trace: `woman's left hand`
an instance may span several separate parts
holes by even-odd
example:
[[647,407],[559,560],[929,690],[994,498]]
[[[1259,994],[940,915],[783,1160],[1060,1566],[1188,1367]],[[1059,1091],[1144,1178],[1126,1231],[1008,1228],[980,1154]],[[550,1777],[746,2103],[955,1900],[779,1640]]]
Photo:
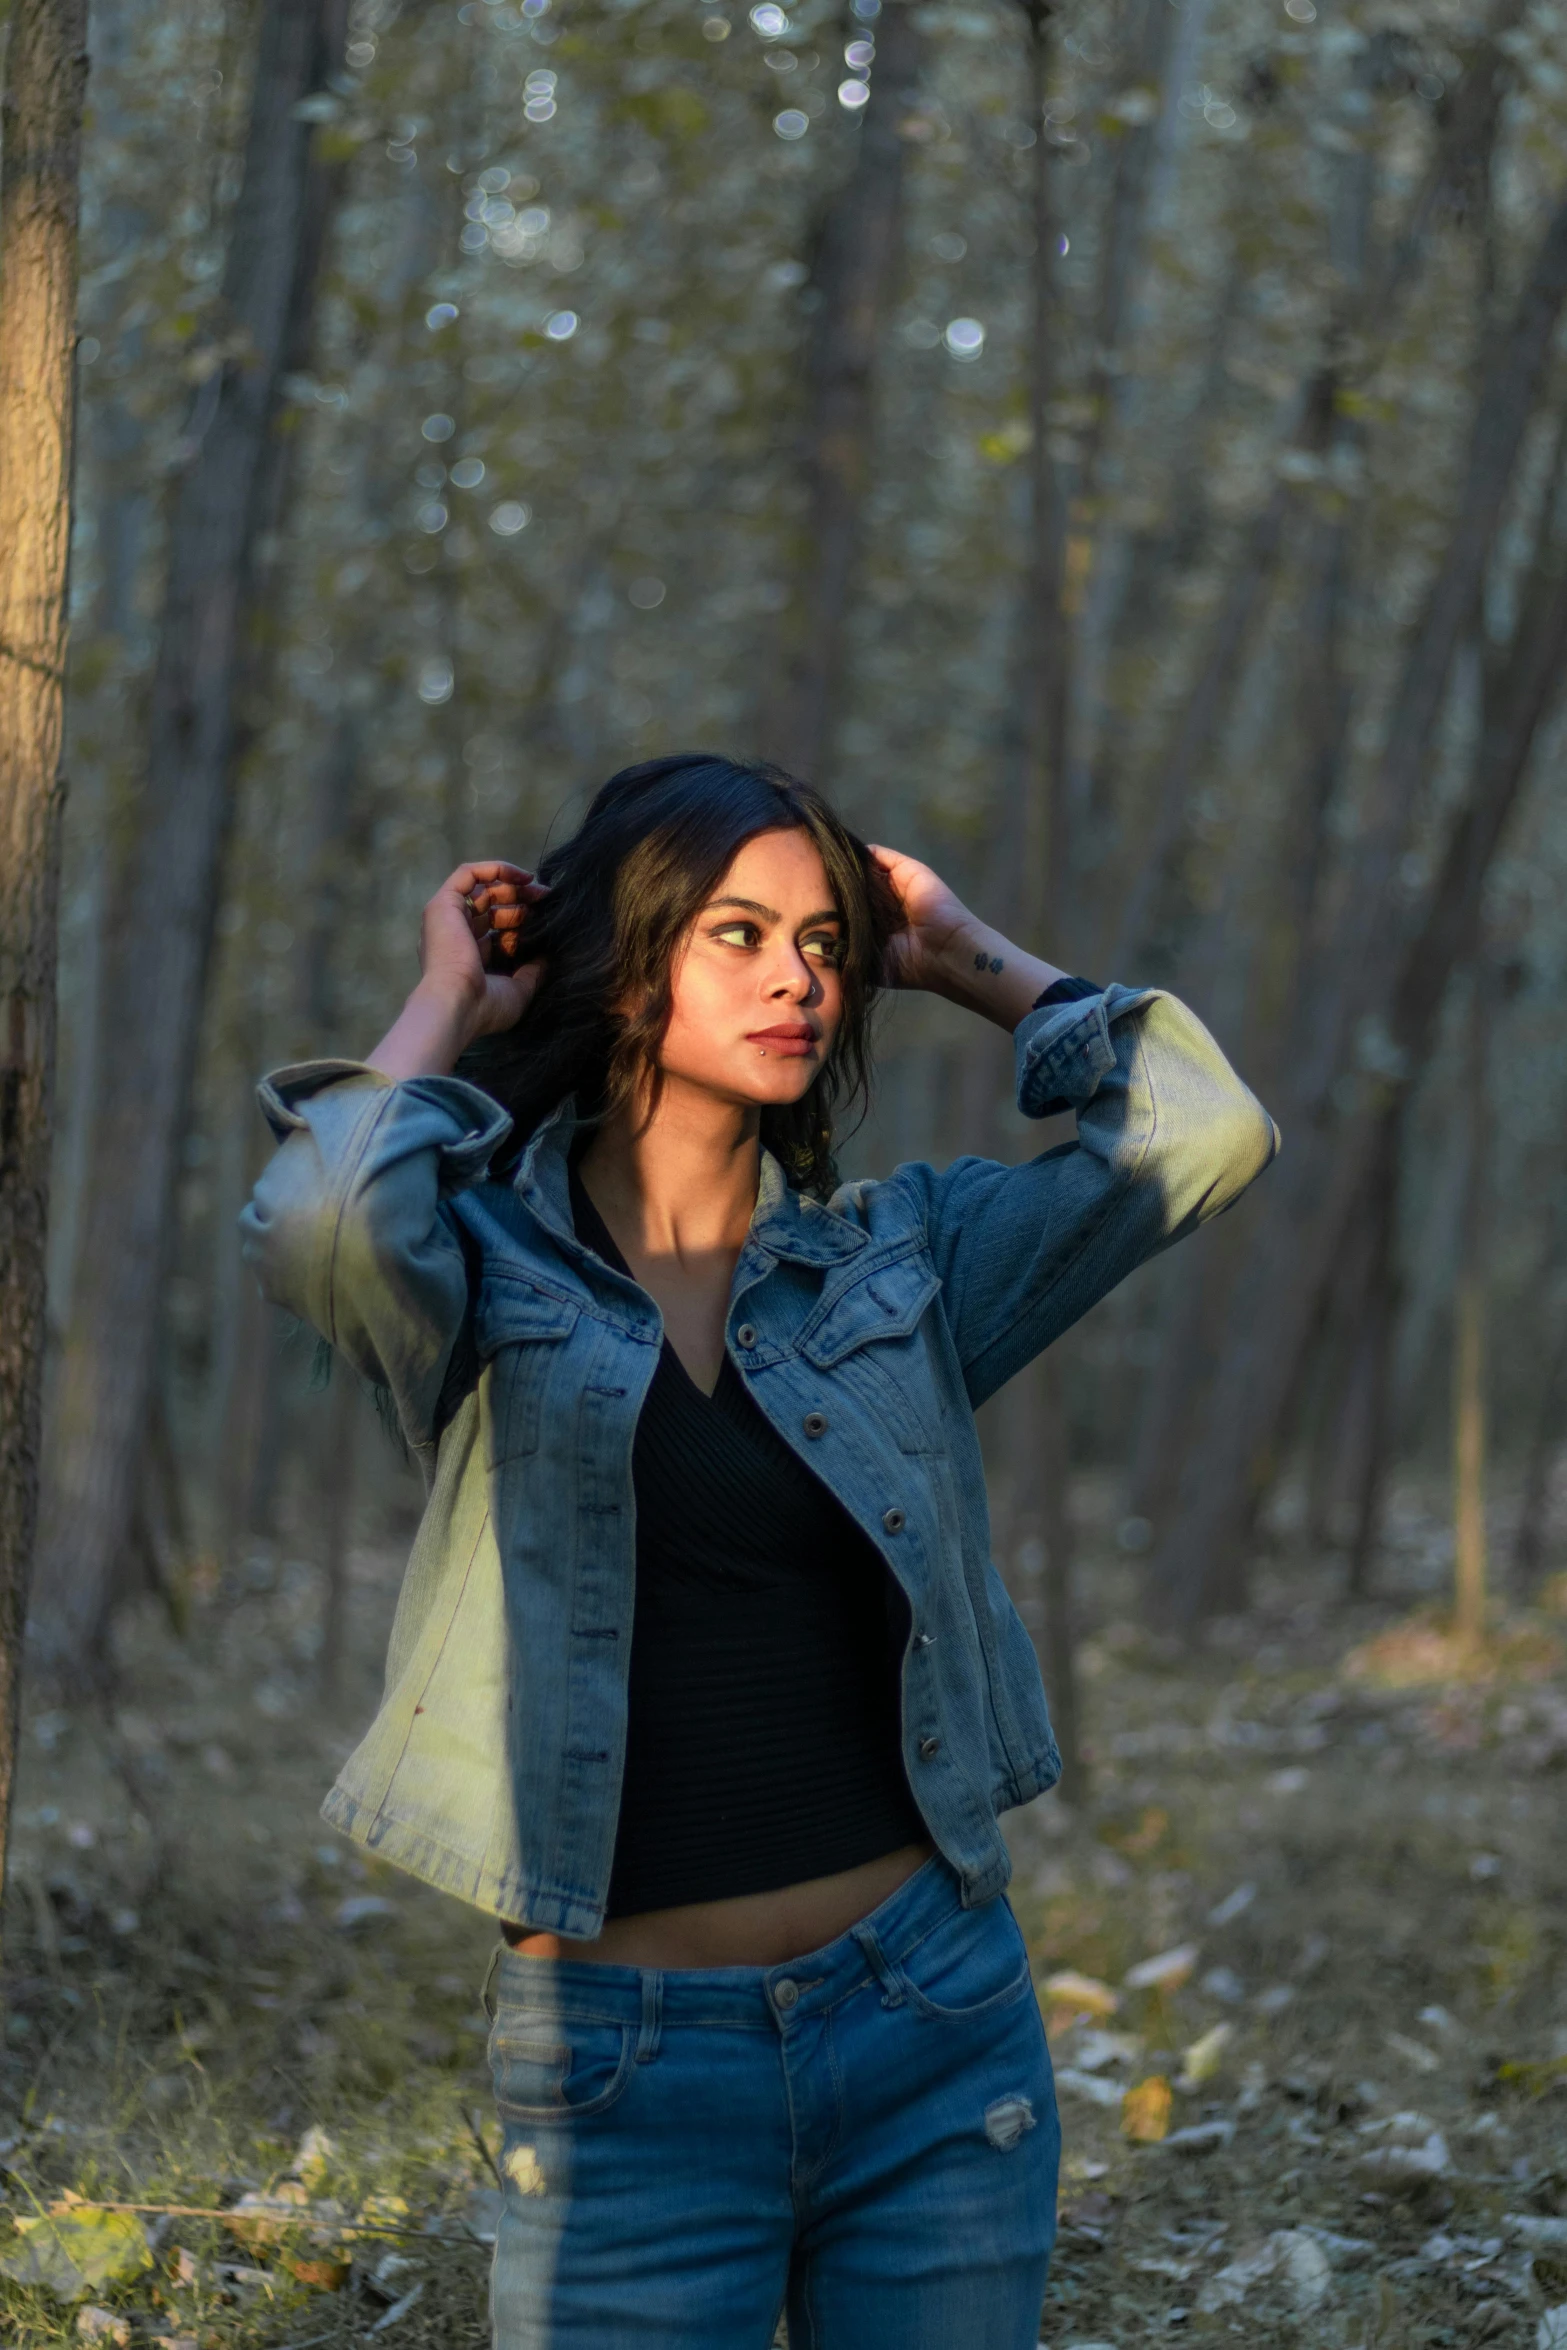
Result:
[[974,925],[974,917],[961,900],[929,866],[894,849],[869,842],[870,852],[887,876],[900,903],[907,927],[892,937],[887,946],[882,978],[883,985],[905,989],[944,988],[954,951]]
[[925,990],[942,996],[1010,1030],[1028,1013],[1041,991],[1064,975],[1061,969],[1025,952],[975,916],[931,868],[895,850],[876,844],[867,844],[899,899],[908,927],[888,941],[881,982],[888,987]]

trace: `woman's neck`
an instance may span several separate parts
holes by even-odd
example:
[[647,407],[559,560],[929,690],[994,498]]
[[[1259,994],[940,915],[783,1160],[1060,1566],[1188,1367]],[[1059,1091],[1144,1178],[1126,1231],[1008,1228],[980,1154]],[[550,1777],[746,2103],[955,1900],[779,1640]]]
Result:
[[732,1259],[743,1245],[754,1211],[760,1172],[759,1111],[668,1082],[650,1120],[635,1106],[614,1114],[595,1132],[577,1164],[588,1194],[624,1252],[633,1259],[670,1261],[685,1267],[726,1254]]

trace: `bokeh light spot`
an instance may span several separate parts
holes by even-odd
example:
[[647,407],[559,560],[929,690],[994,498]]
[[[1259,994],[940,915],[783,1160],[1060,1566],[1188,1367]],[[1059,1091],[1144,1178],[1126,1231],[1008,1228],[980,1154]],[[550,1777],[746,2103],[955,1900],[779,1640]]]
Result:
[[448,414],[437,412],[426,417],[421,427],[422,438],[434,443],[444,442],[452,437],[456,429],[454,421]]
[[982,323],[972,318],[960,317],[950,320],[945,330],[944,340],[949,351],[954,357],[964,360],[978,359],[983,349],[986,331]]
[[777,136],[788,141],[797,140],[805,136],[809,128],[809,117],[800,109],[791,108],[782,110],[774,119],[774,129]]
[[504,537],[515,536],[526,527],[530,519],[530,509],[519,501],[502,501],[492,511],[489,518],[489,528],[497,535]]

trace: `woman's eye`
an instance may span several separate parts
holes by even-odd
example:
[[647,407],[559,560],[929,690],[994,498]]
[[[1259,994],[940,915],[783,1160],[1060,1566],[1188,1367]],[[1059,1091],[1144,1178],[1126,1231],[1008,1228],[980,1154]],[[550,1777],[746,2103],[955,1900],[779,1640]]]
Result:
[[757,935],[755,925],[748,923],[734,923],[715,930],[711,935],[719,941],[736,942],[745,945],[752,943]]
[[802,952],[815,955],[836,967],[841,957],[843,943],[835,937],[820,936],[802,941]]

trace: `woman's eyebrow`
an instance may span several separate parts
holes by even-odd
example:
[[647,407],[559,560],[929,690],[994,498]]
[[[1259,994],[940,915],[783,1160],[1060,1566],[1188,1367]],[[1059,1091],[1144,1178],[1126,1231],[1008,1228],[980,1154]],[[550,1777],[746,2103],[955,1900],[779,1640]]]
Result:
[[[711,911],[723,907],[740,908],[772,922],[783,919],[778,911],[759,902],[736,896],[727,896],[710,901],[704,911]],[[837,908],[830,907],[808,915],[798,926],[802,928],[824,921],[842,921],[843,917]]]

